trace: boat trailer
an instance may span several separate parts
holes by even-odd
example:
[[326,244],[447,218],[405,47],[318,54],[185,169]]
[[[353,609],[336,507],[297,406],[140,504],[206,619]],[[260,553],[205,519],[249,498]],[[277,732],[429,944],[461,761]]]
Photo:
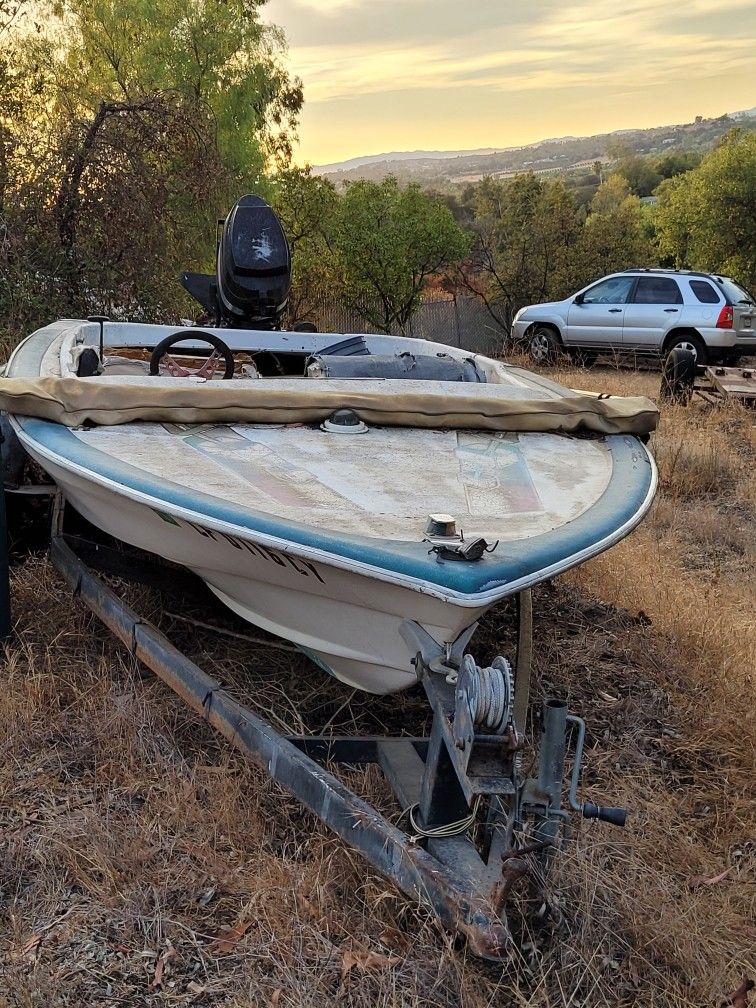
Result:
[[[430,737],[336,736],[285,736],[230,696],[221,683],[180,652],[155,626],[139,616],[95,573],[94,568],[132,580],[144,580],[134,562],[113,562],[119,551],[106,549],[63,532],[64,503],[59,493],[54,504],[50,555],[53,564],[77,595],[136,658],[163,680],[200,718],[211,725],[409,897],[429,908],[445,928],[463,937],[474,954],[492,960],[506,959],[514,946],[503,908],[515,882],[527,874],[535,884],[543,880],[564,836],[569,836],[568,811],[562,805],[568,736],[574,728],[575,744],[569,783],[569,807],[587,817],[624,826],[625,810],[578,802],[577,794],[585,734],[584,721],[568,712],[565,701],[551,697],[544,701],[536,777],[525,777],[522,772],[532,650],[532,603],[530,589],[517,595],[518,631],[514,670],[502,656],[483,669],[464,651],[475,628],[471,627],[451,645],[437,643],[422,627],[407,619],[400,630],[410,649],[433,715]],[[379,766],[405,816],[406,830],[393,824],[330,772],[329,764],[356,766],[373,763]]]
[[705,401],[712,404],[724,401],[738,402],[743,405],[752,407],[756,406],[756,370],[752,367],[731,367],[714,366],[696,369],[696,379],[692,386],[692,391]]
[[756,407],[756,370],[752,367],[710,366],[698,365],[694,356],[690,351],[676,349],[668,354],[663,363],[659,398],[687,405],[695,395],[710,405],[720,405],[724,403],[735,403],[751,408]]

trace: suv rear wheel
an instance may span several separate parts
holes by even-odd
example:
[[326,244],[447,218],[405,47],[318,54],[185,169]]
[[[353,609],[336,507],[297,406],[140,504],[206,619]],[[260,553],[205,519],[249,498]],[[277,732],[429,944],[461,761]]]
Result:
[[528,343],[528,350],[531,358],[535,363],[543,365],[553,363],[562,350],[562,346],[559,337],[550,326],[536,325],[530,335]]
[[676,350],[683,350],[693,354],[696,366],[705,366],[708,362],[708,354],[706,346],[701,338],[695,334],[683,333],[671,338],[665,347],[665,356]]

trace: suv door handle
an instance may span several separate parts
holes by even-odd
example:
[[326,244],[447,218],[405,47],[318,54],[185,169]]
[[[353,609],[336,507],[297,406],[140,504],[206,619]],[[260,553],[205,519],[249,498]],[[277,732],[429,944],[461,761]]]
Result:
[[620,308],[611,308],[607,310],[610,313],[619,313],[623,310]]
[[679,309],[675,308],[666,308],[663,310],[667,313],[674,313],[678,312]]

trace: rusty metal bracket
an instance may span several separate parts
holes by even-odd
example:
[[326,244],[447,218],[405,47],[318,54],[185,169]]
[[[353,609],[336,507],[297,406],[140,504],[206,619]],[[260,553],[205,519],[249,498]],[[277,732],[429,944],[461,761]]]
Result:
[[509,772],[505,771],[504,764],[511,762],[512,747],[510,735],[495,736],[476,733],[471,722],[469,726],[469,740],[458,738],[453,724],[456,705],[455,687],[431,672],[423,666],[421,670],[421,679],[434,714],[434,728],[437,726],[462,791],[469,805],[479,795],[512,795],[514,791]]

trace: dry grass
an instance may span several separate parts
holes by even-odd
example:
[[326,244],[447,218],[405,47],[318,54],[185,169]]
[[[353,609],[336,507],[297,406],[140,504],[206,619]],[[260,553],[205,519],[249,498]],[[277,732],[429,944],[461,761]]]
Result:
[[[522,951],[513,963],[495,968],[473,960],[311,817],[197,721],[159,682],[143,674],[78,602],[71,601],[44,557],[30,559],[13,572],[16,634],[6,647],[0,727],[0,1006],[128,1005],[297,1006],[519,1006],[523,1008],[714,1005],[755,970],[753,921],[754,603],[751,583],[754,504],[752,414],[694,406],[668,408],[653,445],[660,464],[662,492],[646,525],[613,551],[537,593],[536,691],[559,690],[589,722],[585,793],[633,812],[624,833],[599,824],[579,824],[554,877],[552,899],[562,916],[539,920],[520,892],[510,914]],[[229,688],[287,730],[377,731],[422,723],[425,705],[414,692],[379,702],[353,694],[311,668],[304,658],[188,630],[167,616],[156,593],[132,591],[132,600]],[[632,372],[570,370],[556,376],[577,387],[655,394],[658,376]],[[504,607],[491,613],[474,650],[484,659],[511,641],[510,612]],[[395,811],[374,771],[350,773],[352,784],[393,815]]]

